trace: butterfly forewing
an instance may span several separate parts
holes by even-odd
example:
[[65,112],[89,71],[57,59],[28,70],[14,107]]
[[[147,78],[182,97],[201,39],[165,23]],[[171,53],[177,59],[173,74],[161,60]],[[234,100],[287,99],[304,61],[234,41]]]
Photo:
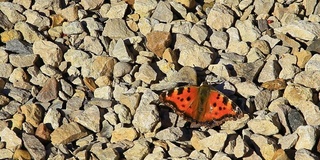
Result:
[[162,93],[160,96],[160,100],[167,105],[177,112],[179,114],[183,114],[186,118],[190,117],[189,118],[195,119],[197,115],[196,111],[197,103],[198,91],[198,87],[193,86],[189,86],[187,87],[183,87],[175,88],[166,92]]

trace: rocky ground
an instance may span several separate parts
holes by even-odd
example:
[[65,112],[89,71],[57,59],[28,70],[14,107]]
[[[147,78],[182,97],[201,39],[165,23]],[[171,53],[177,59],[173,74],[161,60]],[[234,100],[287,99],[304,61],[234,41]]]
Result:
[[[0,0],[1,47],[0,52],[0,109],[0,159],[145,159],[149,160],[158,159],[264,159],[268,160],[305,159],[319,159],[320,151],[320,92],[320,3],[315,0],[181,0],[168,0],[164,1],[150,0],[63,0]],[[204,127],[198,128],[190,128],[190,124],[159,102],[159,93],[183,84],[199,85],[203,82],[207,82],[235,101],[243,109],[244,117],[234,121],[228,121],[221,126],[210,129]]]

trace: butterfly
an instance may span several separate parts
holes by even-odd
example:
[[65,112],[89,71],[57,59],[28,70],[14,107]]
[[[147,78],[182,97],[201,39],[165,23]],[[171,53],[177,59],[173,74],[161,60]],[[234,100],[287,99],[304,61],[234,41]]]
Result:
[[188,86],[175,88],[171,90],[167,91],[161,93],[159,97],[160,101],[161,102],[173,109],[176,113],[184,118],[188,121],[195,123],[201,126],[212,127],[218,126],[228,120],[232,120],[243,117],[243,113],[239,107],[230,99],[222,93],[214,88],[206,84],[199,86]]

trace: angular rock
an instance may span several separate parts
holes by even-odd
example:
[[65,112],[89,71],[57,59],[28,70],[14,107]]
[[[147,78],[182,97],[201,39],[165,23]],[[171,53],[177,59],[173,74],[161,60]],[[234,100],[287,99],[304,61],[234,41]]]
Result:
[[141,18],[142,17],[146,17],[150,15],[153,10],[157,7],[157,1],[155,0],[135,0],[134,3],[133,8],[135,8],[135,13],[139,14]]
[[235,27],[238,29],[241,36],[242,41],[248,42],[252,42],[258,39],[261,35],[260,31],[254,26],[251,20],[247,20],[243,21],[238,20],[237,22],[236,20]]
[[81,114],[74,119],[74,121],[80,124],[90,130],[96,133],[100,131],[100,112],[98,107],[96,106],[91,106],[87,108],[81,113]]
[[298,127],[295,133],[297,133],[299,138],[298,139],[295,146],[295,149],[299,150],[300,149],[305,149],[312,150],[312,149],[316,144],[317,131],[316,130],[313,126],[307,125],[306,126],[302,126]]
[[155,137],[161,140],[175,141],[181,138],[182,136],[183,138],[183,128],[173,127],[169,127],[171,128],[167,128],[160,131],[156,133]]
[[52,42],[48,41],[41,40],[39,41],[35,41],[33,45],[33,50],[34,54],[38,54],[41,57],[45,64],[47,64],[56,67],[60,65],[63,56],[62,51],[58,45]]
[[[158,123],[160,119],[159,118],[159,113],[156,106],[154,105],[140,105],[137,109],[132,122],[135,127],[141,133],[152,132],[154,128]],[[142,98],[144,97],[143,95]]]
[[260,92],[256,95],[256,96],[254,100],[256,109],[258,110],[262,110],[266,109],[268,105],[271,100],[271,92],[268,90],[264,90]]
[[[129,29],[126,25],[125,21],[121,19],[117,18],[112,18],[114,19],[108,19],[106,22],[104,29],[102,33],[103,36],[106,36],[112,39],[118,39],[123,38],[132,37],[136,34],[130,30]],[[138,3],[136,0],[135,4]]]
[[320,55],[318,54],[314,54],[308,61],[305,65],[306,72],[307,71],[320,71]]
[[21,112],[25,115],[26,122],[30,123],[33,127],[38,127],[38,125],[42,122],[44,115],[44,109],[38,105],[33,103],[28,103],[30,104],[25,104],[20,107],[21,108]]
[[14,151],[22,146],[22,142],[20,138],[17,136],[15,132],[6,127],[5,128],[1,130],[0,134],[1,138],[1,141],[6,143],[6,149],[8,149],[13,152]]
[[281,67],[278,62],[274,60],[269,60],[271,61],[267,61],[261,71],[259,75],[258,80],[260,82],[264,82],[274,80],[277,78],[278,78],[279,74],[281,70]]
[[101,55],[103,52],[103,47],[98,38],[90,36],[86,36],[83,41],[83,42],[80,47],[84,49],[84,50],[92,53],[96,55]]
[[11,64],[7,63],[0,63],[0,77],[7,78],[9,78],[13,70],[13,66]]
[[6,50],[17,53],[22,54],[31,54],[33,53],[32,49],[32,45],[28,43],[25,41],[20,40],[16,39],[12,40],[11,40],[6,43]]
[[132,141],[138,137],[138,135],[137,131],[133,128],[128,128],[118,127],[120,128],[116,128],[112,133],[111,139],[110,142],[112,143],[121,141],[125,140]]
[[297,159],[305,159],[314,160],[318,160],[319,158],[320,157],[316,157],[318,156],[314,154],[310,151],[306,149],[299,149],[295,154],[294,158]]
[[51,140],[53,145],[66,144],[74,141],[84,137],[88,135],[88,134],[84,127],[74,122],[70,122],[72,123],[67,123],[62,125],[53,131],[50,136],[51,136]]
[[112,75],[113,70],[114,66],[116,63],[116,59],[112,57],[102,56],[97,56],[90,59],[86,60],[82,66],[81,74],[85,77],[91,77],[95,79],[102,76],[108,76]]
[[243,82],[239,83],[236,83],[235,86],[237,89],[238,93],[247,98],[251,96],[256,96],[260,91],[260,90],[254,83],[250,82]]
[[34,64],[38,58],[39,57],[35,54],[10,54],[9,57],[10,62],[13,66],[18,67],[28,67],[34,65]]
[[133,147],[129,149],[125,152],[123,153],[126,159],[143,159],[148,153],[149,155],[149,150],[150,150],[149,146],[150,146],[149,142],[143,139],[138,139],[140,140],[134,141],[134,143]]
[[132,70],[132,66],[128,63],[124,62],[119,62],[115,64],[114,67],[113,76],[117,78],[121,77],[127,74]]
[[61,114],[58,110],[53,108],[49,108],[45,116],[44,117],[43,122],[49,129],[53,130],[59,127],[60,120],[61,116]]
[[316,91],[320,90],[320,82],[318,80],[320,77],[320,71],[303,71],[299,73],[295,76],[294,81],[294,83],[297,83],[307,87],[308,87],[318,90]]
[[206,23],[209,27],[213,29],[218,30],[225,28],[229,28],[234,22],[234,12],[230,9],[224,5],[220,4],[215,4],[210,11],[208,15],[208,17]]
[[169,153],[170,157],[175,158],[183,157],[188,155],[189,154],[186,150],[188,149],[186,148],[182,145],[178,146],[174,144],[169,141],[167,142],[168,144],[168,148],[169,146],[168,155]]
[[146,35],[147,43],[146,45],[148,49],[154,53],[159,57],[161,58],[166,48],[168,48],[171,44],[171,34],[169,32],[157,31],[153,31],[155,32],[151,32]]
[[287,116],[288,122],[292,132],[295,132],[298,127],[301,126],[306,125],[306,123],[303,116],[298,110],[294,109],[293,109],[289,111]]
[[182,67],[178,72],[174,72],[170,74],[167,75],[167,77],[170,82],[181,83],[185,83],[193,85],[197,85],[197,75],[196,70],[192,67],[186,66],[188,67]]
[[167,2],[160,1],[157,5],[157,6],[152,15],[151,18],[153,18],[160,21],[160,22],[164,22],[169,23],[173,20],[173,12],[171,11],[171,7],[169,3]]
[[134,75],[136,79],[141,80],[146,83],[149,84],[153,81],[155,81],[157,77],[157,72],[148,64],[142,64],[139,69],[139,71],[134,74],[136,75]]
[[276,134],[279,132],[280,124],[277,114],[272,112],[266,115],[260,114],[262,115],[260,115],[254,119],[253,119],[248,122],[248,126],[254,133],[263,135],[268,136]]
[[279,138],[278,144],[282,147],[281,148],[285,150],[285,149],[289,149],[295,146],[296,143],[298,139],[299,138],[297,133],[292,133],[294,134],[290,134]]
[[[122,3],[111,5],[110,9],[108,11],[105,16],[105,17],[110,19],[115,18],[123,18],[127,9],[128,5],[127,3]],[[100,9],[102,8],[101,6]]]
[[40,40],[44,39],[44,38],[39,32],[34,30],[33,27],[31,27],[28,23],[24,22],[19,22],[15,24],[14,29],[21,32],[23,36],[24,40],[30,43],[33,43]]
[[300,101],[300,103],[295,104],[295,107],[299,109],[302,113],[307,124],[312,125],[320,125],[320,111],[319,106],[318,106],[312,102],[308,101]]
[[34,159],[44,159],[46,155],[46,151],[44,146],[34,135],[30,135],[25,133],[22,134],[22,139],[24,143],[24,145],[28,151]]
[[297,66],[299,66],[301,68],[305,68],[305,65],[309,60],[312,56],[311,52],[307,50],[300,50],[300,52],[293,52],[293,56],[294,54],[297,58]]
[[320,24],[316,23],[309,22],[307,21],[302,20],[298,21],[294,21],[282,27],[276,28],[275,27],[275,32],[286,34],[290,34],[292,37],[301,39],[306,40],[314,40],[315,38],[320,36]]
[[216,151],[216,152],[221,150],[225,147],[225,143],[224,143],[226,140],[228,136],[226,133],[214,133],[212,134],[208,137],[204,138],[200,140],[200,143],[203,143],[204,146],[209,148],[210,150],[215,151]]
[[58,94],[58,90],[59,90],[58,86],[59,86],[57,81],[56,78],[53,77],[48,80],[47,80],[45,84],[38,94],[36,98],[40,101],[43,102],[48,102],[57,98]]
[[307,88],[297,84],[290,84],[292,85],[288,85],[285,90],[283,96],[285,98],[289,101],[289,103],[295,106],[300,104],[303,101],[312,101],[313,94],[311,89],[309,88]]
[[275,141],[272,139],[261,135],[255,134],[253,134],[250,138],[254,143],[254,145],[255,151],[265,159],[272,159],[272,158],[274,154],[277,150],[279,148]]
[[[195,24],[197,25],[193,25],[193,26],[190,31],[190,35],[198,44],[202,44],[206,39],[208,36],[208,32],[207,28],[203,25],[198,24],[200,25]],[[212,41],[211,42],[212,44]],[[222,45],[223,47],[223,44]]]
[[263,1],[261,0],[257,0],[259,1],[254,1],[253,6],[254,4],[255,9],[254,11],[257,15],[264,14],[268,14],[271,8],[272,8],[274,4],[274,0],[267,0]]
[[118,59],[119,61],[124,62],[129,62],[133,60],[133,54],[130,52],[122,39],[119,39],[116,43],[110,55]]
[[89,0],[81,0],[80,4],[82,5],[85,10],[90,10],[95,9],[103,4],[104,1],[102,0],[93,1]]

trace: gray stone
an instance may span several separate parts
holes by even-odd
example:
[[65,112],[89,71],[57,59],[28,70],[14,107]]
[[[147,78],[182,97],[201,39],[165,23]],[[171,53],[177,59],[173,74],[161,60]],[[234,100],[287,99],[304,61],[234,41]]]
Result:
[[281,70],[281,67],[277,61],[273,60],[270,60],[266,62],[259,75],[258,80],[260,82],[264,82],[274,80],[277,78],[278,78],[278,76]]
[[243,21],[238,20],[237,22],[236,20],[235,27],[238,29],[241,36],[242,41],[248,42],[252,42],[258,39],[261,35],[260,31],[254,26],[251,20],[247,20]]
[[278,144],[280,145],[282,149],[291,149],[296,143],[299,137],[298,138],[298,134],[294,133],[292,134],[290,134],[279,138]]
[[180,138],[182,138],[184,133],[183,132],[183,128],[173,127],[169,127],[171,128],[167,128],[160,131],[156,133],[155,137],[161,140],[175,141],[179,139]]
[[24,145],[28,151],[34,159],[44,159],[46,155],[46,151],[44,145],[40,142],[41,141],[34,136],[35,135],[31,135],[24,133],[22,135],[22,140],[23,138]]
[[302,126],[306,124],[306,123],[303,116],[298,110],[294,109],[293,109],[289,111],[287,116],[288,122],[292,132],[295,132],[299,126]]
[[84,50],[92,53],[96,55],[101,55],[103,52],[103,47],[98,38],[89,36],[86,36],[84,39],[83,43],[79,47],[84,49]]
[[9,51],[21,54],[33,54],[32,47],[32,45],[24,41],[16,39],[9,41],[6,43],[6,47],[5,49]]
[[222,31],[217,31],[213,30],[212,32],[213,32],[210,37],[210,42],[212,47],[218,49],[225,49],[227,48],[228,40],[229,38],[227,33]]
[[41,57],[45,64],[47,64],[55,67],[59,66],[62,60],[63,56],[63,54],[61,48],[56,44],[52,42],[43,40],[39,40],[41,41],[35,41],[33,45],[33,50],[34,54],[38,54]]
[[186,18],[187,14],[187,10],[186,7],[185,7],[180,3],[176,1],[170,1],[170,5],[172,6],[174,10],[178,12],[178,13],[181,17]]
[[196,70],[192,67],[183,67],[177,72],[171,72],[171,74],[167,74],[168,81],[170,82],[179,83],[186,83],[192,85],[197,85],[197,75]]
[[57,109],[53,108],[49,108],[45,116],[44,117],[43,122],[49,129],[53,130],[59,127],[60,122],[61,118],[61,114]]
[[302,39],[305,40],[314,40],[315,38],[320,36],[320,24],[316,23],[309,22],[307,21],[302,20],[298,21],[295,21],[289,24],[282,27],[276,28],[275,27],[275,32],[286,34],[288,34],[287,33],[296,38]]
[[[104,29],[102,33],[103,36],[106,36],[112,39],[117,39],[131,37],[135,36],[135,34],[130,30],[129,29],[126,25],[125,21],[121,19],[117,18],[112,18],[114,19],[108,19],[106,22]],[[135,2],[136,5],[139,2]]]
[[31,95],[31,93],[22,89],[16,88],[11,85],[13,84],[7,83],[6,84],[4,88],[5,90],[9,91],[4,94],[7,95],[17,101],[21,103],[22,104],[26,103],[29,99],[29,98]]
[[318,106],[312,102],[310,101],[300,101],[300,102],[295,104],[295,107],[299,109],[302,113],[307,124],[317,126],[315,125],[320,125],[320,110]]
[[62,26],[63,28],[63,33],[69,35],[80,34],[84,32],[84,30],[80,21],[75,21],[71,22],[64,22]]
[[[110,19],[115,18],[123,18],[127,9],[128,5],[127,3],[118,3],[120,4],[115,4],[111,5],[110,9],[108,11],[105,16],[105,17]],[[101,8],[100,6],[100,12],[101,10],[102,6]]]
[[171,21],[172,27],[171,32],[174,33],[180,34],[184,34],[186,35],[190,34],[191,28],[192,28],[192,24],[191,22],[183,21],[173,21],[172,23]]
[[20,138],[18,137],[14,131],[9,129],[10,128],[5,127],[5,128],[1,130],[0,134],[1,138],[1,141],[6,143],[6,149],[8,149],[12,151],[12,152],[21,147],[22,146],[22,142]]
[[247,98],[251,96],[256,96],[260,91],[260,90],[254,83],[250,82],[243,82],[239,83],[236,83],[235,86],[236,87],[239,94]]
[[[159,118],[159,113],[156,106],[154,105],[140,105],[137,109],[132,122],[135,127],[139,132],[144,133],[148,132],[152,132],[154,128],[158,123],[160,119]],[[143,94],[141,98],[143,98],[146,96],[144,95]]]
[[136,75],[134,75],[136,79],[141,80],[146,83],[149,84],[153,81],[155,81],[157,77],[157,72],[148,64],[143,64],[139,67],[139,71],[134,74]]
[[24,40],[30,43],[34,43],[36,41],[40,41],[38,40],[44,39],[44,35],[43,37],[39,32],[34,30],[33,27],[28,24],[29,23],[23,22],[17,22],[14,27],[14,29],[21,32],[23,36]]
[[64,59],[68,62],[70,62],[72,66],[76,67],[80,67],[82,66],[84,61],[88,59],[89,59],[89,55],[85,52],[80,50],[70,49],[65,53],[64,54]]
[[306,64],[305,67],[306,71],[320,71],[320,54],[314,54],[309,60]]
[[131,52],[130,52],[122,39],[119,39],[116,43],[111,53],[109,54],[112,56],[116,58],[120,61],[123,62],[129,62],[133,60],[133,56]]
[[268,136],[276,134],[279,132],[280,124],[278,117],[279,116],[275,113],[271,113],[273,112],[270,113],[266,115],[260,114],[262,115],[260,115],[254,119],[253,119],[248,122],[248,126],[254,133],[263,135]]
[[13,66],[18,67],[28,67],[34,65],[34,64],[38,58],[38,55],[34,54],[10,54],[9,57],[10,62]]
[[[207,28],[203,25],[200,25],[197,24],[193,25],[193,26],[190,31],[190,35],[198,44],[202,44],[206,39],[208,36],[208,32]],[[211,43],[212,45],[212,40]]]
[[206,23],[209,27],[213,29],[218,30],[225,28],[229,28],[234,22],[234,13],[232,10],[221,4],[217,4],[217,2],[212,8],[209,13],[207,19]]
[[76,117],[75,117],[74,121],[80,124],[90,130],[96,133],[100,131],[100,112],[98,107],[96,106],[90,106],[84,110],[81,114]]
[[9,78],[11,74],[13,71],[13,66],[9,63],[0,63],[0,77],[7,78]]
[[151,18],[153,18],[160,21],[160,22],[164,22],[169,23],[173,20],[173,12],[171,11],[171,7],[169,3],[167,2],[160,1],[157,5],[157,6],[153,13],[152,14]]
[[[119,104],[118,104],[114,106],[114,111],[118,116],[118,120],[119,118],[120,123],[126,124],[130,124],[132,120],[132,118],[131,114],[130,109],[129,110],[126,106]],[[136,113],[135,115],[137,115]]]
[[298,134],[298,138],[299,137],[295,146],[295,149],[299,150],[300,149],[305,149],[312,150],[312,148],[316,145],[317,133],[316,129],[312,126],[308,125],[304,126],[302,126],[298,127],[296,131],[294,132]]
[[256,95],[256,96],[254,100],[255,104],[257,110],[262,110],[266,109],[268,105],[271,100],[271,92],[268,90],[264,90],[260,92]]
[[119,62],[115,64],[114,69],[113,76],[119,78],[117,77],[121,77],[127,74],[132,70],[132,66],[128,63],[124,62]]
[[30,66],[27,70],[27,71],[31,76],[30,82],[33,84],[41,86],[44,86],[46,82],[46,81],[50,78],[46,76],[35,66],[31,67]]
[[254,4],[255,9],[254,11],[257,15],[264,14],[268,14],[270,10],[273,6],[274,4],[274,0],[257,0],[259,1],[254,1],[253,6]]
[[82,19],[81,23],[85,23],[86,24],[85,28],[86,27],[87,30],[88,28],[89,34],[90,36],[94,37],[98,37],[102,34],[100,34],[103,30],[103,24],[101,22],[97,21],[92,17],[89,17]]

